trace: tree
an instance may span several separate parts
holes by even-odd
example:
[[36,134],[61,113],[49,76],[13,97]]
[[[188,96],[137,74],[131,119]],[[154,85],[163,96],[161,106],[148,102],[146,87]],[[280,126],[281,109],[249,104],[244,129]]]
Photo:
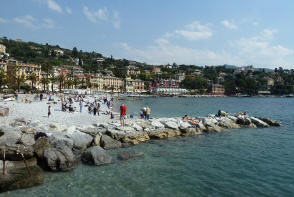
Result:
[[27,80],[31,81],[31,85],[32,91],[35,87],[34,86],[37,81],[39,80],[38,76],[34,73],[30,73],[27,77],[26,80]]
[[74,78],[73,81],[74,88],[76,89],[79,84],[80,84],[80,80],[78,78]]
[[58,80],[58,78],[53,75],[50,77],[51,87],[51,91],[54,92],[54,85]]
[[79,57],[78,56],[78,50],[75,46],[72,51],[72,56],[75,58]]
[[58,76],[57,80],[59,83],[59,90],[61,93],[61,89],[63,88],[65,78],[63,74],[62,74]]
[[5,74],[4,70],[1,69],[0,72],[0,90],[2,87],[3,86],[7,84],[6,81],[6,72]]
[[43,86],[43,90],[46,91],[46,85],[48,85],[49,81],[48,79],[43,77],[40,82],[41,82]]

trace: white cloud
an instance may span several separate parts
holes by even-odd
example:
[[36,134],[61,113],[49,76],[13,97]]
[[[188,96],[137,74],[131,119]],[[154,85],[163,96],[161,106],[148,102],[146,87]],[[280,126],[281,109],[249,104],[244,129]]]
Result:
[[0,18],[0,23],[6,23],[7,21],[7,20],[1,17]]
[[27,27],[33,29],[31,30],[43,29],[41,28],[46,28],[51,29],[56,27],[55,23],[52,19],[48,18],[45,18],[41,20],[39,20],[30,15],[26,15],[21,17],[16,17],[12,20],[15,22],[26,26]]
[[121,24],[119,14],[119,12],[115,11],[112,12],[111,9],[109,12],[108,9],[106,7],[98,9],[99,10],[92,10],[92,11],[86,6],[83,7],[83,12],[87,19],[91,22],[95,23],[102,22],[102,21],[112,23],[114,28],[117,29],[119,29]]
[[226,20],[223,20],[222,22],[221,20],[221,24],[225,26],[226,28],[233,29],[237,29],[238,27],[239,26],[235,25],[233,21]]
[[60,13],[62,13],[62,9],[60,5],[58,4],[53,0],[46,0],[48,8],[49,8]]
[[121,43],[120,45],[123,50],[125,56],[126,54],[129,58],[134,59],[140,61],[147,62],[151,64],[163,64],[175,62],[179,64],[210,65],[222,64],[229,63],[235,63],[237,62],[241,64],[241,60],[224,51],[222,51],[219,53],[209,50],[194,49],[172,44],[166,39],[162,39],[155,40],[155,44],[144,49],[137,49],[130,46],[126,43]]
[[49,18],[44,18],[46,19],[43,19],[44,24],[43,22],[42,27],[51,29],[54,28],[56,27],[54,26],[56,26],[54,21],[53,20]]
[[108,12],[107,8],[99,9],[96,11],[90,11],[87,6],[84,6],[83,8],[83,12],[89,21],[94,22],[92,23],[96,23],[101,20],[106,21],[108,20]]
[[19,23],[24,25],[28,27],[33,29],[37,29],[39,27],[33,23],[38,20],[36,19],[30,15],[24,15],[26,16],[19,17],[15,17],[13,20],[17,23]]
[[66,13],[71,14],[72,14],[72,10],[68,7],[65,8]]
[[[241,66],[244,65],[253,65],[271,68],[278,65],[281,65],[290,67],[292,64],[291,57],[293,61],[294,50],[281,45],[282,44],[273,44],[274,36],[278,31],[275,29],[265,29],[258,34],[258,35],[246,38],[242,38],[238,40],[230,42],[226,48],[219,50],[204,49],[197,47],[193,48],[182,45],[172,43],[169,39],[175,36],[175,33],[166,33],[165,35],[154,41],[154,43],[146,47],[140,48],[133,47],[126,43],[120,43],[120,47],[122,50],[122,56],[127,58],[149,63],[152,64],[163,64],[175,62],[179,64],[209,65],[232,64]],[[188,29],[193,30],[193,28],[198,30],[200,29],[190,25]]]
[[182,36],[187,39],[189,40],[193,40],[206,39],[212,36],[212,32],[197,32],[193,31],[181,30],[176,30],[175,33]]
[[259,22],[255,21],[252,23],[252,25],[257,26],[259,25]]
[[120,22],[119,13],[116,11],[114,11],[113,18],[113,22],[114,28],[119,29],[120,27]]
[[186,24],[186,28],[179,30],[175,30],[174,32],[170,33],[166,33],[164,36],[164,38],[178,37],[182,37],[188,40],[192,41],[202,39],[206,39],[210,38],[213,34],[211,30],[208,25],[203,25],[196,21],[192,23],[187,25]]
[[234,45],[238,50],[238,56],[244,59],[249,64],[273,65],[279,65],[283,64],[286,65],[290,65],[291,63],[287,61],[287,57],[294,54],[294,51],[281,45],[273,45],[270,41],[274,38],[274,34],[278,31],[274,29],[264,29],[258,36],[246,38],[242,38],[233,43],[233,47]]

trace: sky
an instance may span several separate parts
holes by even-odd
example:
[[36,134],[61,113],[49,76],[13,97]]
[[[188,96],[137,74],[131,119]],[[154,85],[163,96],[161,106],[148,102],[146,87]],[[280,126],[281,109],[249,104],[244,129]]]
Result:
[[11,39],[19,39],[41,43],[47,43],[71,49],[75,47],[84,51],[95,51],[108,57],[112,55],[115,59],[122,58],[144,62],[151,64],[165,64],[170,63],[200,65],[220,65],[225,64],[241,66],[252,65],[256,67],[273,68],[280,67],[294,69],[294,0],[288,0],[165,0],[56,0],[1,0],[0,25],[0,37],[6,36]]

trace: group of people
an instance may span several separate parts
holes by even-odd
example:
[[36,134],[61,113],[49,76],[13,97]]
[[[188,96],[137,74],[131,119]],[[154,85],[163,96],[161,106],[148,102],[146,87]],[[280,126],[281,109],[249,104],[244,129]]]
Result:
[[140,110],[140,115],[141,119],[144,119],[149,120],[151,112],[151,108],[150,110],[149,106],[145,107]]

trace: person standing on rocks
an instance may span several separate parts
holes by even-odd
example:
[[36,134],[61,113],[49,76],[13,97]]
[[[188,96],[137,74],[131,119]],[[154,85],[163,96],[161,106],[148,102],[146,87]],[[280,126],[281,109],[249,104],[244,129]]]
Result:
[[125,104],[122,104],[120,107],[120,118],[121,126],[124,126],[125,124],[125,119],[124,121],[126,114],[127,108]]
[[146,108],[146,114],[145,119],[148,120],[149,120],[151,112],[151,110],[148,105]]

